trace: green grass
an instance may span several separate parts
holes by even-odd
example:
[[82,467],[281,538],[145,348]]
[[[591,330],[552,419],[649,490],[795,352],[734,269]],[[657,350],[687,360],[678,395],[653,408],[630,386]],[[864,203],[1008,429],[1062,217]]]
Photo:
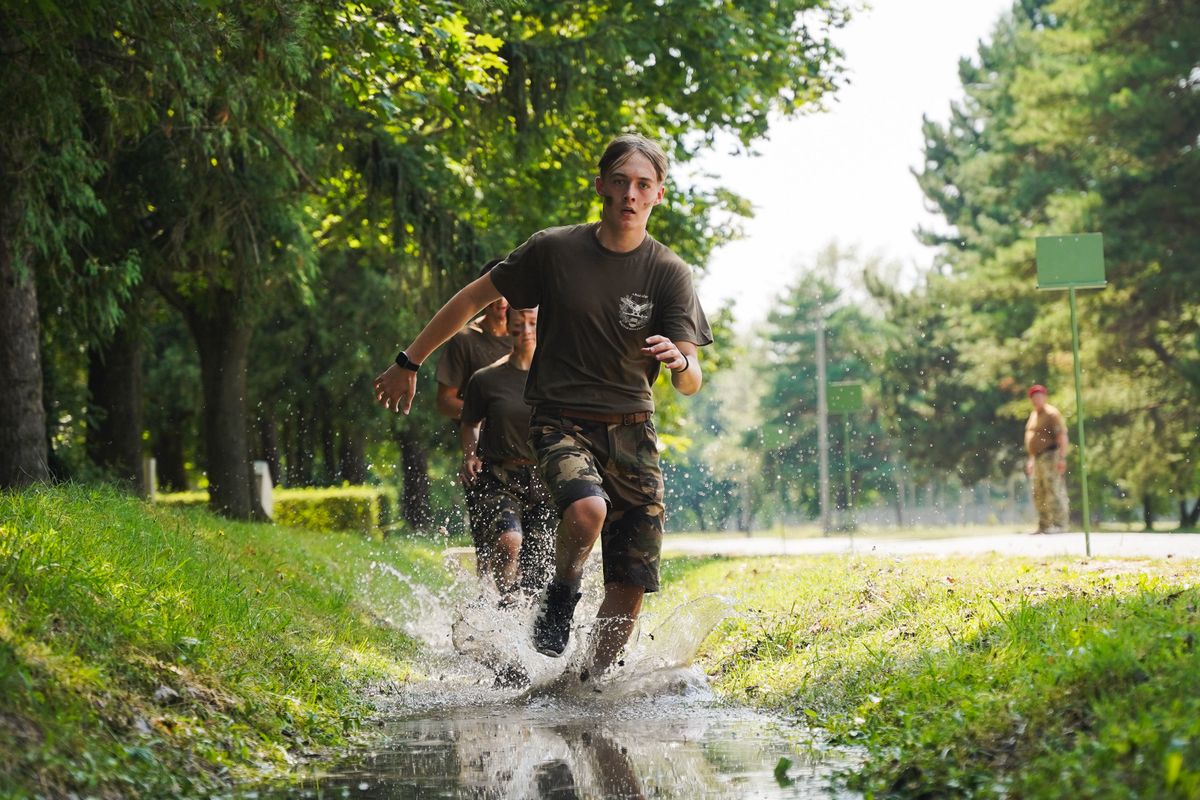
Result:
[[421,544],[224,521],[201,510],[150,506],[108,488],[59,487],[0,494],[0,795],[127,797],[204,796],[231,780],[287,767],[288,753],[340,743],[371,712],[362,688],[374,682],[408,680],[417,646],[392,623],[405,607],[409,588],[372,565],[385,562],[427,584],[440,582],[444,573],[435,550]]
[[720,691],[731,698],[797,714],[828,730],[840,742],[864,746],[869,759],[849,781],[869,797],[1200,798],[1200,575],[1199,562],[1042,560],[1006,558],[853,558],[830,556],[762,559],[680,559],[666,563],[664,602],[719,591],[736,598],[741,612],[711,636],[701,659]]
[[[429,586],[447,578],[435,548],[427,544],[223,521],[201,510],[151,506],[105,488],[60,487],[0,495],[0,796],[205,797],[236,779],[257,778],[288,767],[288,755],[342,743],[372,711],[363,689],[377,682],[413,680],[416,646],[394,624],[410,605],[409,588],[372,565],[383,562]],[[701,655],[717,689],[731,699],[795,713],[869,754],[865,765],[849,782],[874,797],[1200,798],[1200,562],[984,558],[825,557],[672,559],[664,564],[665,591],[650,598],[649,607],[677,605],[689,596],[718,592],[737,598],[741,614],[723,624]]]

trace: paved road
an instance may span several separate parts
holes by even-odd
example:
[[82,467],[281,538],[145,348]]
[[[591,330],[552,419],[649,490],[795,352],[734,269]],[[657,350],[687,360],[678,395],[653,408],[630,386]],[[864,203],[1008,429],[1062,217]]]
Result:
[[[757,533],[753,538],[734,536],[716,538],[709,536],[668,535],[664,541],[664,554],[669,555],[726,555],[731,556],[798,555],[829,553],[957,555],[973,555],[991,553],[1039,557],[1060,555],[1085,556],[1085,537],[1081,532],[1046,535],[1012,534],[970,536],[936,539],[913,539],[834,536],[828,537],[785,539]],[[1092,557],[1139,557],[1200,559],[1200,534],[1093,533],[1090,537]]]

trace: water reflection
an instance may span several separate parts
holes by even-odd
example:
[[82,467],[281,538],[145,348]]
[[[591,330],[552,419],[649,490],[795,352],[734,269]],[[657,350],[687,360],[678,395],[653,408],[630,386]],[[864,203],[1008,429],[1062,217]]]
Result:
[[[692,676],[681,681],[690,688],[672,697],[609,699],[541,699],[529,704],[501,704],[454,709],[426,710],[423,714],[386,719],[380,732],[381,747],[355,755],[313,777],[305,784],[262,797],[357,798],[383,800],[415,800],[419,798],[471,798],[475,800],[542,800],[546,798],[801,798],[858,796],[833,787],[833,771],[850,765],[854,755],[822,746],[819,739],[773,717],[719,704]],[[774,773],[781,756],[793,762],[782,782]]]

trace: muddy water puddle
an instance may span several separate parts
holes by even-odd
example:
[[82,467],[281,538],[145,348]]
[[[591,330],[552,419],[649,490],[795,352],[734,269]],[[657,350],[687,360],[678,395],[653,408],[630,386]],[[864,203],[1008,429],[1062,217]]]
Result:
[[[533,607],[500,608],[467,567],[448,591],[435,595],[413,586],[414,607],[381,610],[426,644],[425,680],[411,682],[380,699],[377,724],[366,746],[329,761],[308,765],[289,787],[242,793],[242,798],[354,798],[382,800],[461,798],[497,800],[644,798],[701,799],[859,797],[839,786],[836,775],[854,768],[858,753],[826,745],[822,736],[799,723],[723,702],[711,691],[702,672],[691,663],[702,642],[733,606],[721,597],[703,597],[659,613],[645,613],[620,665],[598,680],[580,683],[579,676],[600,586],[586,587],[569,649],[562,659],[547,659],[529,645]],[[506,688],[496,675],[521,675],[521,688]]]
[[[834,771],[852,766],[854,755],[823,746],[819,738],[785,721],[745,709],[723,705],[693,682],[675,696],[625,698],[614,706],[603,700],[541,698],[527,703],[507,703],[438,710],[385,718],[380,727],[378,745],[323,768],[302,784],[277,793],[261,792],[260,797],[352,798],[398,800],[453,798],[530,800],[584,798],[821,798],[858,796],[834,787]],[[789,762],[776,774],[782,757]]]

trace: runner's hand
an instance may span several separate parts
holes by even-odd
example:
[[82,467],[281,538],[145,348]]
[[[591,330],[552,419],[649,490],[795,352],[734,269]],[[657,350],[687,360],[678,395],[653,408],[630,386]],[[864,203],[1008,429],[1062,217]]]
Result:
[[665,336],[653,335],[646,339],[647,346],[642,348],[642,354],[655,359],[671,370],[678,370],[687,365],[688,361],[673,342]]
[[459,477],[464,486],[469,486],[473,484],[481,469],[481,461],[477,455],[472,454],[464,456],[459,472]]
[[386,408],[397,413],[403,413],[407,415],[410,411],[412,402],[416,389],[416,373],[411,370],[401,368],[398,364],[393,364],[374,379],[374,389],[377,402]]

